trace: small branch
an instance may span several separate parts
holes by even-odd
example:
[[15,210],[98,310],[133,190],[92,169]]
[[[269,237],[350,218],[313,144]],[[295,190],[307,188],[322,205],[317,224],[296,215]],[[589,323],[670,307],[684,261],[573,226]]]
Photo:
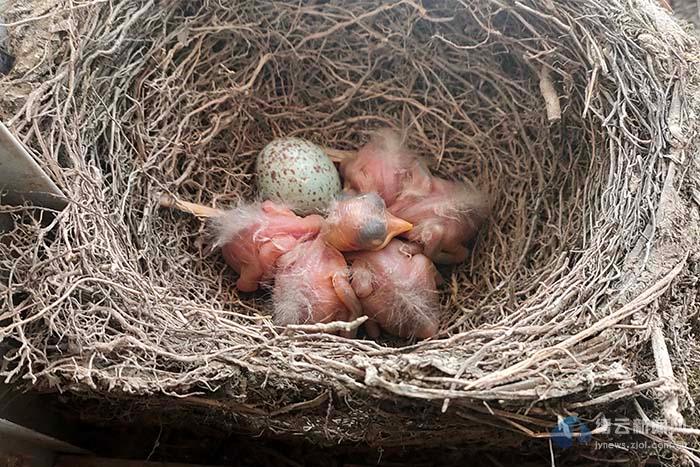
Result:
[[168,194],[162,194],[159,200],[159,203],[161,207],[176,209],[196,216],[200,218],[206,218],[217,217],[224,214],[224,210],[217,209],[202,205],[179,200],[173,196]]
[[679,411],[679,400],[677,392],[677,383],[674,376],[671,362],[663,334],[661,325],[657,317],[652,324],[651,341],[653,351],[656,365],[657,373],[660,379],[665,380],[666,384],[660,387],[659,391],[662,395],[662,410],[664,417],[668,424],[675,427],[679,427],[684,424],[684,420]]
[[646,390],[659,387],[664,385],[666,381],[660,380],[655,380],[653,381],[614,391],[597,398],[575,403],[568,405],[567,408],[574,409],[599,405],[608,404],[611,402],[634,395]]
[[346,159],[356,157],[357,151],[346,150],[342,150],[325,147],[322,147],[323,150],[329,157],[333,162],[341,162]]
[[322,393],[314,399],[306,401],[294,403],[291,404],[274,411],[270,412],[268,415],[272,417],[291,412],[303,409],[315,408],[321,405],[329,399],[330,395],[328,391]]
[[325,323],[298,325],[287,325],[286,329],[291,330],[309,332],[317,332],[330,333],[340,331],[348,332],[358,328],[369,318],[366,316],[362,316],[352,321],[347,322],[338,321],[329,323]]
[[668,112],[667,120],[668,124],[668,130],[675,139],[677,141],[671,141],[672,147],[677,150],[683,148],[687,142],[687,137],[685,139],[682,124],[682,108],[679,85],[676,84],[673,90],[671,102]]
[[540,90],[545,102],[547,115],[549,122],[559,121],[561,118],[561,110],[559,101],[559,97],[552,82],[549,69],[545,66],[543,66],[540,76]]

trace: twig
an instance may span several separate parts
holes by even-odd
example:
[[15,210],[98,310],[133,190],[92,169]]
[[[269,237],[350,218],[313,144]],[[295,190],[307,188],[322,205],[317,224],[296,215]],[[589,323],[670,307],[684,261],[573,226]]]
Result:
[[663,380],[657,380],[641,384],[611,392],[596,398],[581,402],[573,403],[568,406],[572,409],[577,409],[581,408],[608,404],[614,401],[628,397],[646,390],[660,387],[667,383]]
[[328,323],[323,323],[303,325],[287,325],[286,329],[293,331],[302,331],[307,333],[312,332],[332,333],[340,331],[348,332],[358,328],[369,318],[366,316],[362,316],[350,322],[343,322],[339,321]]
[[172,195],[162,194],[159,199],[159,203],[161,207],[178,209],[183,212],[189,213],[201,218],[206,218],[217,217],[223,215],[225,211],[202,205],[179,200]]
[[664,417],[668,424],[675,427],[681,427],[684,423],[684,419],[679,410],[679,398],[677,392],[677,383],[674,377],[671,361],[668,352],[659,318],[657,317],[652,321],[651,330],[651,343],[654,355],[658,377],[666,383],[658,389],[661,394],[662,406],[662,410]]
[[559,101],[559,97],[552,81],[549,68],[544,64],[541,69],[540,78],[540,91],[545,102],[548,121],[551,122],[559,121],[561,118],[561,110]]
[[346,150],[342,150],[325,147],[324,146],[323,150],[330,158],[333,162],[340,162],[346,159],[356,157],[357,151]]

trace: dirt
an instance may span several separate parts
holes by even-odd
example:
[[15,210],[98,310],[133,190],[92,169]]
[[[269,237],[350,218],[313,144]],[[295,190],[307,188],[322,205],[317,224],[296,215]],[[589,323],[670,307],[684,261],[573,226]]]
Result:
[[[15,58],[14,65],[7,75],[0,77],[0,120],[5,122],[17,112],[30,92],[42,83],[49,73],[51,65],[47,59],[49,50],[62,46],[58,33],[60,29],[59,16],[56,12],[63,7],[60,0],[0,0],[0,22],[6,24],[7,39],[4,48],[6,53]],[[29,20],[38,17],[42,19]]]

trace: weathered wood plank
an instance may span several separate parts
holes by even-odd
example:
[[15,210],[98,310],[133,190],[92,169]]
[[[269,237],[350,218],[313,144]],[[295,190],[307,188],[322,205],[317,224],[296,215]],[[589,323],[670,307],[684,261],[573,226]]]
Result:
[[67,443],[4,419],[0,419],[0,440],[6,437],[24,441],[40,447],[56,451],[87,454],[87,451]]
[[66,206],[66,201],[61,191],[8,129],[0,121],[0,190],[6,193],[3,200],[3,204],[19,205],[26,201],[38,206],[43,206],[55,209],[61,209]]
[[197,464],[190,464],[146,461],[115,459],[90,456],[61,455],[57,457],[54,467],[225,467],[223,466],[216,466]]

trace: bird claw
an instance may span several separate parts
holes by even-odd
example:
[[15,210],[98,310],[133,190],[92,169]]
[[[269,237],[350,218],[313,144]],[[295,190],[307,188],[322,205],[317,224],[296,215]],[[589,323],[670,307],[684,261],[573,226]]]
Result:
[[381,336],[381,331],[380,327],[378,323],[372,320],[369,320],[364,323],[367,334],[371,339],[377,339]]
[[[337,271],[332,277],[332,283],[337,296],[349,312],[349,319],[346,321],[353,321],[362,315],[362,307],[356,295],[347,278],[346,274]],[[356,336],[356,330],[344,331],[340,334],[344,337],[353,338]]]
[[414,243],[403,243],[399,249],[400,252],[406,256],[409,257],[415,256],[417,254],[421,253],[422,249],[420,246]]
[[434,255],[433,259],[436,263],[441,264],[457,264],[462,262],[466,260],[468,256],[468,252],[467,248],[462,245],[458,245],[450,252],[444,250],[439,252]]
[[351,280],[351,285],[355,293],[358,298],[366,298],[373,292],[372,281],[372,273],[365,267],[361,265],[353,266],[353,272]]

